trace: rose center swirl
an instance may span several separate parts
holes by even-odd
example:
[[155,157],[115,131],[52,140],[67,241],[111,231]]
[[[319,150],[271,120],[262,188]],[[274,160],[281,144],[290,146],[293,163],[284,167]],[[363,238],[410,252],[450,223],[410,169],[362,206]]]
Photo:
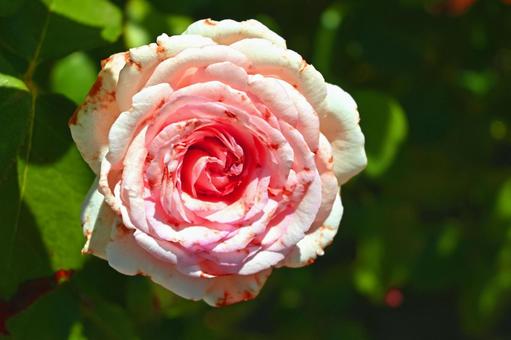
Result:
[[216,199],[227,196],[231,194],[240,187],[244,165],[244,150],[232,137],[214,129],[206,129],[191,137],[196,140],[189,147],[183,158],[183,162],[181,174],[181,179],[184,191],[193,197],[203,199]]

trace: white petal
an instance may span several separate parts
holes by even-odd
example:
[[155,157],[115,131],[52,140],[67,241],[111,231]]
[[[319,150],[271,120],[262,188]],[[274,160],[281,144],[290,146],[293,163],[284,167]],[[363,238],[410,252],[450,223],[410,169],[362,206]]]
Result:
[[112,228],[116,215],[104,201],[104,197],[98,190],[98,179],[95,180],[84,202],[82,210],[82,223],[84,236],[86,237],[86,242],[82,250],[82,253],[93,254],[102,258],[106,258],[106,247],[109,241]]
[[198,36],[190,36],[185,39],[180,36],[174,36],[170,37],[165,34],[161,34],[157,39],[157,44],[154,43],[131,49],[126,55],[126,65],[119,74],[119,87],[117,93],[117,100],[120,111],[126,111],[130,108],[132,97],[145,86],[146,81],[152,74],[156,66],[162,61],[172,57],[184,50],[189,48],[210,45],[214,45],[214,42],[210,39]]
[[201,299],[213,306],[222,306],[254,298],[259,292],[271,272],[271,269],[252,275],[243,276],[239,275],[225,276],[210,278],[198,278],[187,276],[176,270],[174,265],[154,258],[139,247],[133,237],[132,233],[128,232],[121,235],[107,246],[107,256],[109,263],[113,268],[126,275],[147,275],[155,282],[178,295],[188,299],[197,300]]
[[320,125],[321,131],[331,143],[334,163],[333,169],[341,185],[364,169],[367,164],[367,159],[364,148],[365,139],[359,125],[359,116],[356,104],[350,95],[337,86],[329,84],[327,84],[328,93],[326,98],[318,111],[320,118]]
[[286,46],[285,40],[258,21],[253,19],[245,21],[239,22],[230,19],[219,21],[208,19],[200,20],[190,25],[182,35],[196,34],[211,38],[218,43],[227,45],[240,40],[248,38],[260,38],[268,40],[277,45],[285,48]]
[[96,82],[91,89],[84,102],[75,112],[69,122],[69,126],[71,131],[72,136],[82,156],[96,174],[99,174],[101,160],[108,149],[108,131],[120,112],[117,105],[116,98],[116,89],[118,81],[119,73],[125,63],[125,53],[118,53],[105,60],[102,70],[99,73]]
[[266,40],[253,38],[241,40],[231,45],[230,46],[246,55],[251,62],[248,72],[251,74],[260,74],[279,78],[289,83],[305,96],[305,97],[314,108],[320,104],[324,99],[326,95],[326,85],[323,77],[313,66],[308,64],[300,55],[295,52],[276,45]]
[[301,267],[313,263],[317,256],[320,256],[324,254],[324,250],[332,241],[337,232],[343,212],[343,208],[339,194],[337,196],[329,216],[325,221],[322,226],[307,234],[288,255],[278,266],[297,267]]

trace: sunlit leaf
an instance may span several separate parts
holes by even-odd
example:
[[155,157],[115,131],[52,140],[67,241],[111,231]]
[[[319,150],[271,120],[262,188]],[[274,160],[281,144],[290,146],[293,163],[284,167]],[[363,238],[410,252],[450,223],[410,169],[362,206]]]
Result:
[[376,177],[384,173],[392,164],[397,153],[407,134],[407,123],[405,114],[399,103],[390,97],[384,94],[372,91],[362,91],[354,93],[354,97],[358,104],[361,115],[361,125],[366,138],[366,151],[368,159],[368,165],[365,173],[373,177]]
[[83,52],[76,52],[58,61],[53,68],[51,75],[51,86],[53,91],[66,96],[78,104],[84,100],[85,96],[97,77],[97,70],[93,61]]
[[75,268],[80,266],[83,260],[80,254],[82,239],[79,220],[81,202],[92,179],[90,172],[71,143],[71,139],[67,126],[67,119],[75,106],[63,97],[53,95],[49,96],[31,97],[24,91],[8,92],[3,91],[8,95],[8,100],[2,101],[2,105],[7,105],[6,113],[0,117],[6,121],[0,125],[6,131],[1,136],[13,136],[0,149],[0,156],[2,160],[2,179],[0,186],[3,203],[0,207],[2,238],[0,238],[0,270],[4,273],[0,288],[0,295],[9,296],[19,283],[31,278],[47,275],[60,268]]
[[102,45],[116,40],[121,32],[121,12],[106,0],[73,1],[61,0],[44,0],[44,3],[38,0],[31,0],[15,16],[0,18],[0,43],[6,49],[30,62],[33,68],[42,60],[59,57],[80,49],[86,49]]

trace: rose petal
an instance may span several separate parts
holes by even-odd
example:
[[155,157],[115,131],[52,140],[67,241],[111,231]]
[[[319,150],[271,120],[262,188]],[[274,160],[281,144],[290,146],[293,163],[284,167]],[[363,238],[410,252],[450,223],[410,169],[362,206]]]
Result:
[[158,64],[154,71],[148,80],[146,86],[150,86],[162,83],[169,83],[172,87],[176,87],[180,80],[186,73],[190,69],[195,70],[201,67],[207,66],[211,64],[222,62],[229,62],[244,67],[248,67],[248,61],[244,54],[228,46],[218,45],[206,46],[196,48],[188,48],[176,55],[175,57],[167,59]]
[[313,263],[316,258],[324,254],[324,250],[332,241],[337,232],[343,212],[343,208],[339,193],[336,197],[335,201],[329,216],[320,227],[309,233],[300,241],[297,244],[282,262],[278,264],[278,267],[284,266],[291,267],[301,267]]
[[106,59],[95,83],[89,92],[84,102],[75,112],[69,121],[69,125],[72,137],[76,144],[83,158],[95,173],[99,175],[101,160],[108,150],[108,133],[111,126],[119,114],[119,111],[116,100],[116,88],[118,81],[119,73],[125,64],[125,53],[117,53]]
[[311,65],[307,64],[305,60],[298,54],[292,50],[288,50],[273,44],[267,40],[259,39],[243,39],[229,46],[243,53],[251,62],[250,68],[247,70],[251,74],[258,74],[276,77],[287,82],[300,91],[313,107],[318,106],[324,99],[326,95],[326,88],[323,76]]
[[269,29],[264,25],[258,21],[253,19],[245,21],[239,22],[230,19],[219,21],[209,19],[205,19],[193,23],[185,30],[184,35],[192,34],[196,34],[211,38],[218,43],[221,44],[227,45],[240,40],[248,38],[260,38],[265,39],[281,47],[285,48],[286,44],[284,39]]
[[131,233],[125,233],[110,243],[107,248],[107,258],[110,265],[118,271],[126,275],[147,275],[155,282],[178,295],[187,299],[198,300],[202,299],[212,306],[223,306],[241,301],[253,299],[257,295],[271,273],[271,268],[253,275],[242,276],[238,275],[233,275],[211,278],[197,278],[184,275],[177,271],[173,265],[154,258],[139,247]]
[[152,114],[164,105],[166,98],[173,92],[168,84],[164,83],[143,89],[133,97],[133,104],[129,111],[122,112],[112,126],[109,133],[109,152],[106,158],[113,164],[120,161],[134,134],[138,125],[148,116]]
[[367,159],[364,148],[365,138],[361,131],[359,124],[359,116],[356,104],[350,95],[337,86],[329,84],[327,84],[328,94],[318,111],[320,117],[321,131],[332,144],[333,162],[334,160],[333,169],[341,185],[364,169],[367,164]]
[[105,251],[110,238],[111,231],[116,215],[104,201],[104,197],[98,190],[98,177],[91,187],[83,205],[82,212],[82,217],[83,233],[86,238],[86,242],[82,250],[82,253],[93,254],[101,258],[105,259],[106,255]]
[[138,91],[144,87],[146,82],[161,61],[174,56],[186,49],[216,44],[210,39],[199,36],[189,36],[188,40],[180,36],[174,36],[170,37],[165,34],[161,34],[157,39],[157,44],[151,44],[131,49],[125,54],[126,64],[119,75],[119,84],[117,94],[117,101],[120,111],[128,111],[132,102],[132,98]]

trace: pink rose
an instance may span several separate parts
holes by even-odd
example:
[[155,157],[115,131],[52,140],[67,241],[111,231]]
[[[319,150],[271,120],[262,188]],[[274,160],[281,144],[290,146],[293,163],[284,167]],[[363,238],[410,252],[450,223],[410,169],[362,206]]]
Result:
[[86,242],[83,251],[106,259],[113,268],[127,275],[148,275],[155,282],[183,297],[219,306],[255,298],[274,267],[299,267],[312,263],[336,234],[343,210],[338,188],[365,167],[364,137],[358,125],[359,117],[356,105],[351,96],[338,87],[325,82],[320,73],[293,51],[287,49],[283,39],[256,20],[240,22],[225,20],[218,22],[207,19],[194,23],[181,35],[170,37],[163,33],[155,43],[113,55],[104,61],[97,80],[86,99],[69,122],[72,135],[83,157],[98,176],[85,202],[82,219]]

